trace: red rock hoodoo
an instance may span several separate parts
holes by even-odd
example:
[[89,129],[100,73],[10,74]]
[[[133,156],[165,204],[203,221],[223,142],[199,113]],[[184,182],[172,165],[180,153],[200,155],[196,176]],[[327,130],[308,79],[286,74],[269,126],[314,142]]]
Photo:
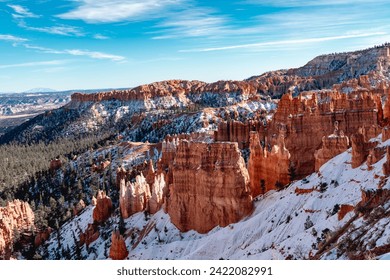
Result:
[[172,169],[172,183],[169,187],[169,192],[167,200],[167,210],[172,222],[182,231],[195,230],[201,233],[205,233],[218,225],[223,227],[236,222],[252,212],[253,207],[250,193],[249,176],[243,159],[236,143],[223,142],[217,143],[211,143],[191,142],[187,140],[180,140],[177,146],[177,150]]
[[[317,93],[302,93],[297,97],[293,98],[291,93],[283,95],[273,118],[261,132],[251,137],[250,150],[251,155],[248,164],[248,168],[251,180],[253,195],[260,194],[260,180],[265,180],[265,190],[275,189],[275,178],[279,178],[279,182],[284,183],[288,182],[288,169],[293,165],[297,178],[301,178],[315,171],[315,151],[320,148],[323,136],[328,136],[334,132],[334,123],[338,121],[338,127],[349,137],[358,132],[360,127],[370,127],[378,124],[378,107],[382,107],[380,99],[368,93],[354,93],[344,94],[336,92],[325,91]],[[279,146],[281,132],[284,136],[285,148],[290,156],[288,160],[286,156],[278,157],[268,157],[269,153],[275,145]],[[369,129],[366,134],[375,134],[376,129]],[[275,165],[279,166],[277,168],[269,167]]]
[[119,231],[115,230],[112,234],[110,251],[109,253],[109,257],[113,260],[123,260],[127,257],[129,252],[128,253],[124,239],[120,234]]
[[321,149],[317,150],[314,155],[315,159],[315,171],[319,171],[320,167],[325,163],[339,154],[345,151],[349,148],[349,138],[343,134],[345,133],[339,130],[338,125],[338,121],[335,124],[335,129],[333,133],[327,137],[324,136],[322,140],[322,145]]
[[15,232],[23,233],[31,231],[34,227],[34,214],[27,202],[23,202],[18,200],[11,201],[13,202],[8,202],[6,207],[0,207],[0,259],[9,259],[12,253],[13,246],[14,242],[14,236]]
[[108,197],[104,191],[99,191],[96,200],[96,205],[93,211],[93,218],[94,222],[99,223],[101,223],[107,220],[111,215],[113,208],[112,202],[110,198],[111,197]]
[[122,181],[120,187],[120,208],[122,216],[125,219],[138,212],[141,212],[148,209],[148,203],[151,196],[150,188],[146,181],[145,177],[141,173],[141,175],[136,176],[136,182],[134,183]]
[[[248,171],[251,176],[250,181],[252,195],[255,196],[262,194],[272,189],[274,189],[277,184],[286,185],[289,181],[289,168],[291,155],[285,146],[285,135],[282,131],[279,135],[277,144],[270,146],[266,145],[264,141],[260,141],[258,132],[252,132],[250,140],[250,147],[251,151],[248,166]],[[262,186],[262,181],[264,181],[264,186]],[[280,130],[286,129],[284,127]]]

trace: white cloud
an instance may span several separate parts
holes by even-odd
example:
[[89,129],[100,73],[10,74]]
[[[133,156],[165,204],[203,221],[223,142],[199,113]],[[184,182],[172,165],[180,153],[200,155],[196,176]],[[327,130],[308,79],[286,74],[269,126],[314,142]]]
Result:
[[11,15],[15,18],[36,18],[40,17],[40,16],[33,13],[29,11],[30,10],[22,6],[18,5],[9,5],[7,6],[14,10],[15,14],[13,14]]
[[25,67],[47,66],[60,65],[64,64],[68,61],[64,60],[50,60],[48,61],[39,61],[22,63],[14,64],[0,65],[0,69],[14,68]]
[[99,40],[103,40],[110,39],[110,37],[104,35],[98,34],[96,34],[92,37]]
[[0,34],[0,41],[7,41],[15,43],[18,43],[28,41],[28,39],[23,38],[11,35],[4,34]]
[[337,36],[310,38],[290,40],[274,41],[268,42],[264,42],[248,44],[243,44],[226,46],[218,47],[202,48],[198,49],[180,50],[179,52],[204,52],[221,51],[238,49],[257,48],[273,46],[279,46],[284,45],[288,46],[300,44],[316,43],[330,41],[346,39],[355,38],[359,38],[375,36],[381,36],[387,34],[383,32],[374,32],[372,33],[365,33],[349,34]]
[[160,24],[156,26],[159,30],[154,33],[161,33],[161,35],[154,36],[153,39],[165,39],[183,37],[203,37],[210,36],[221,35],[227,31],[227,27],[224,26],[227,22],[226,18],[217,15],[213,15],[212,11],[207,10],[198,8],[178,13],[165,20]]
[[20,20],[19,25],[19,26],[26,29],[27,30],[40,32],[59,35],[68,36],[73,36],[80,37],[85,35],[81,29],[82,28],[71,26],[61,25],[46,27],[32,27],[25,24],[25,22],[21,21]]
[[85,50],[73,49],[69,50],[65,50],[64,53],[76,56],[86,56],[91,58],[100,59],[108,59],[114,61],[121,61],[125,60],[125,57],[101,52]]
[[134,0],[130,1],[126,0],[80,0],[76,2],[81,4],[78,7],[66,13],[57,16],[63,19],[67,19],[82,20],[89,23],[108,23],[128,21],[134,21],[142,19],[151,19],[149,18],[163,17],[165,9],[182,3],[185,0]]
[[106,59],[111,60],[117,62],[122,62],[126,60],[126,58],[122,56],[96,51],[73,49],[59,50],[37,46],[26,44],[22,45],[26,48],[36,50],[40,52],[55,54],[64,54],[76,56],[85,56],[90,58],[99,59]]
[[244,3],[263,5],[262,6],[286,7],[297,7],[320,6],[328,6],[356,4],[366,4],[385,3],[389,0],[373,0],[369,1],[363,0],[248,0]]

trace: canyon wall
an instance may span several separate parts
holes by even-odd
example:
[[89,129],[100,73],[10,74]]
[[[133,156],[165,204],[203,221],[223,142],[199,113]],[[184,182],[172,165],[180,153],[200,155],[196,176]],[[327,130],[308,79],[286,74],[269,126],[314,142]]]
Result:
[[[360,127],[367,127],[366,132],[367,136],[374,136],[381,131],[370,127],[376,125],[381,121],[377,113],[382,106],[381,99],[370,93],[354,93],[346,94],[330,91],[323,91],[316,93],[303,93],[294,98],[290,92],[282,97],[272,120],[268,123],[266,128],[261,130],[258,137],[252,137],[250,145],[251,158],[248,163],[248,168],[251,178],[252,190],[256,190],[253,195],[260,193],[260,179],[271,178],[265,181],[267,190],[275,188],[275,178],[286,178],[290,165],[294,169],[295,177],[301,178],[315,171],[315,151],[321,148],[323,137],[332,134],[335,122],[339,123],[337,128],[348,137],[358,132]],[[288,165],[285,157],[271,158],[263,151],[271,151],[273,146],[278,146],[281,130],[283,126],[284,144],[290,155]],[[275,165],[284,166],[270,170],[269,165]],[[346,141],[342,146],[346,148]]]
[[243,81],[220,81],[213,83],[207,83],[199,81],[173,80],[166,80],[168,81],[157,82],[136,87],[132,89],[124,90],[115,90],[108,92],[103,92],[92,94],[88,94],[76,93],[72,94],[71,99],[72,101],[81,102],[96,102],[108,100],[119,100],[123,101],[134,100],[138,100],[142,101],[154,98],[170,96],[185,100],[187,95],[192,94],[198,95],[205,93],[237,93],[247,95],[252,93],[256,93],[255,83]]
[[218,225],[223,227],[236,222],[251,213],[253,207],[250,192],[249,177],[244,160],[241,156],[237,143],[229,143],[225,142],[217,143],[207,143],[191,142],[187,140],[180,140],[177,146],[177,150],[172,167],[172,183],[169,187],[169,191],[166,208],[171,218],[172,223],[176,225],[181,231],[195,230],[201,233],[205,233]]
[[315,159],[315,171],[319,171],[320,167],[325,163],[339,154],[345,151],[349,148],[349,138],[343,134],[345,133],[339,130],[338,126],[338,122],[335,123],[335,128],[334,133],[330,135],[322,138],[322,144],[321,149],[317,150],[314,155]]
[[0,207],[0,259],[9,259],[12,253],[13,245],[15,241],[16,236],[15,235],[16,233],[21,234],[24,232],[30,232],[34,227],[34,214],[27,202],[23,202],[19,200],[15,200],[11,202],[8,202],[6,207]]

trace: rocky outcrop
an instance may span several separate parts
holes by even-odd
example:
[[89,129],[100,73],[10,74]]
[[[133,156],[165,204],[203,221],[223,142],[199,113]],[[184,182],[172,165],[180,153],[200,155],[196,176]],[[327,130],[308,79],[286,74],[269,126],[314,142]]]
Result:
[[95,223],[101,223],[105,221],[110,217],[113,210],[113,206],[110,197],[108,197],[104,191],[99,191],[96,200],[96,205],[94,209],[93,210],[93,219]]
[[105,170],[111,163],[110,161],[106,160],[104,161],[98,162],[97,164],[93,164],[91,168],[93,172],[101,172]]
[[98,227],[96,223],[92,223],[94,224],[88,224],[88,226],[85,232],[81,232],[80,234],[79,241],[79,246],[84,246],[82,245],[86,244],[87,249],[91,243],[95,241],[99,238],[100,234],[98,230]]
[[36,248],[42,245],[45,241],[49,239],[50,235],[52,232],[52,228],[49,227],[39,232],[35,235],[34,241],[34,245]]
[[34,227],[34,214],[27,202],[23,202],[19,200],[15,200],[11,202],[8,202],[6,207],[0,207],[0,259],[9,259],[12,253],[13,247],[15,241],[15,233],[21,234],[26,232],[30,232]]
[[382,142],[384,142],[388,140],[389,138],[390,140],[390,127],[388,126],[387,126],[383,128],[382,131]]
[[78,215],[81,211],[85,209],[86,206],[83,200],[82,199],[74,205],[73,210],[73,214],[74,216]]
[[[370,93],[352,93],[346,94],[330,91],[322,91],[320,92],[305,92],[294,98],[290,92],[282,97],[272,120],[266,124],[264,128],[258,131],[258,136],[253,134],[250,145],[250,158],[248,164],[248,168],[254,195],[261,193],[261,180],[265,180],[265,191],[275,188],[276,183],[288,183],[291,172],[298,179],[315,172],[315,151],[320,148],[324,136],[328,136],[334,132],[334,123],[338,121],[338,129],[351,140],[351,135],[356,133],[363,127],[360,133],[365,133],[359,141],[355,141],[356,144],[380,131],[378,127],[378,107],[382,106],[380,100]],[[285,148],[288,152],[279,153],[279,158],[275,156],[271,157],[268,156],[274,146],[280,147],[280,134],[283,134]],[[321,154],[317,155],[319,159],[317,166],[326,159],[327,155]],[[345,137],[342,145],[344,150],[346,144]],[[333,145],[338,145],[337,141]]]
[[307,189],[300,188],[296,187],[294,191],[296,195],[302,195],[311,193],[315,191],[319,191],[317,187],[314,187]]
[[370,152],[370,150],[376,147],[378,143],[376,142],[365,142],[363,134],[362,134],[360,130],[360,133],[354,134],[351,139],[352,145],[352,162],[351,164],[353,168],[356,168],[360,166],[367,158]]
[[261,129],[260,123],[255,121],[251,121],[244,123],[237,121],[232,121],[222,122],[218,124],[218,129],[214,133],[214,140],[217,142],[237,142],[240,149],[244,149],[249,148],[250,136],[250,131],[257,131]]
[[185,140],[180,140],[177,146],[177,150],[172,169],[173,182],[169,187],[169,193],[167,199],[167,210],[172,222],[182,231],[195,230],[201,233],[205,233],[218,225],[223,227],[238,221],[250,213],[253,207],[250,192],[249,175],[245,167],[245,163],[238,148],[238,143],[202,143],[192,142]]
[[320,167],[325,163],[337,155],[345,151],[349,148],[349,137],[345,136],[343,131],[339,131],[338,122],[335,122],[335,128],[334,133],[330,135],[322,138],[322,145],[321,149],[317,150],[314,155],[315,159],[315,171],[319,171]]
[[347,214],[355,209],[355,207],[353,205],[343,204],[340,207],[340,208],[337,214],[338,214],[338,220],[341,221]]
[[107,100],[119,100],[123,101],[134,100],[142,100],[142,101],[154,98],[171,96],[184,99],[190,94],[217,93],[221,94],[228,93],[238,93],[247,95],[251,93],[256,93],[256,88],[252,82],[240,81],[220,81],[213,83],[207,83],[199,81],[173,80],[166,80],[168,81],[157,82],[145,85],[142,85],[132,89],[126,90],[116,90],[108,92],[103,92],[92,94],[88,94],[76,93],[72,94],[71,99],[72,101],[83,102],[97,102]]
[[119,231],[116,230],[112,232],[111,242],[111,246],[110,248],[109,257],[113,260],[123,260],[127,257],[129,252],[127,250],[124,238],[120,235]]
[[364,213],[362,214],[368,213],[373,209],[386,202],[389,201],[390,197],[390,190],[388,189],[376,189],[364,190],[363,188],[361,195],[361,200],[358,204],[356,208],[359,212]]
[[151,196],[148,203],[149,205],[149,214],[153,214],[159,211],[163,205],[164,203],[164,196],[165,198],[164,192],[166,188],[165,179],[164,175],[161,173],[155,177],[151,188]]
[[248,163],[248,169],[250,177],[251,192],[253,197],[257,196],[277,187],[285,185],[290,181],[289,173],[290,165],[290,158],[291,156],[288,150],[286,149],[284,140],[285,138],[285,128],[281,128],[277,143],[271,147],[265,141],[261,141],[257,132],[251,133],[250,144],[250,157]]
[[389,145],[386,149],[386,161],[383,165],[383,168],[382,169],[385,176],[389,176],[390,174],[390,147]]
[[150,197],[151,197],[150,188],[146,181],[145,177],[141,174],[136,177],[136,182],[134,183],[122,181],[120,187],[120,210],[123,218],[125,219],[138,212],[141,212],[148,209],[148,205]]

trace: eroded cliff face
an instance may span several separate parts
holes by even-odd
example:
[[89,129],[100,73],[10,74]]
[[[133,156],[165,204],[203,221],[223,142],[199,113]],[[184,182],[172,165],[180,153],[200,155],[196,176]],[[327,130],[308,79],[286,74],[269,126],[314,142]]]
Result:
[[136,177],[136,181],[134,183],[122,181],[120,188],[120,208],[122,216],[125,219],[129,217],[135,213],[145,211],[143,210],[148,210],[148,203],[151,196],[150,188],[146,181],[145,177],[141,174]]
[[257,131],[262,129],[261,122],[252,120],[245,123],[234,121],[230,121],[224,122],[219,123],[217,131],[215,131],[214,136],[214,140],[217,142],[237,142],[240,149],[245,149],[249,147],[250,143],[250,131]]
[[9,259],[12,253],[13,245],[15,241],[15,235],[16,233],[20,234],[26,232],[30,232],[34,227],[34,214],[27,202],[23,202],[19,200],[15,200],[11,202],[8,202],[6,207],[0,207],[0,259]]
[[127,257],[129,252],[127,250],[124,238],[120,235],[119,231],[116,230],[112,232],[111,242],[111,246],[110,248],[109,257],[113,260],[123,260]]
[[107,100],[119,100],[123,101],[134,100],[138,100],[143,101],[155,98],[168,97],[174,97],[179,99],[184,102],[186,102],[188,95],[192,94],[197,95],[207,93],[237,93],[245,95],[256,92],[256,88],[252,82],[240,81],[220,81],[213,83],[207,83],[199,81],[173,80],[166,80],[168,81],[157,82],[140,86],[127,90],[116,90],[108,92],[104,92],[93,94],[74,93],[71,97],[72,101],[83,102],[95,102]]
[[[301,178],[314,172],[316,167],[315,153],[322,145],[324,136],[328,136],[334,132],[334,123],[338,122],[338,129],[344,132],[344,136],[348,137],[358,132],[360,128],[367,127],[365,131],[366,137],[374,137],[381,130],[376,128],[379,122],[378,109],[382,107],[381,100],[371,93],[363,93],[359,92],[347,94],[330,91],[324,91],[317,93],[303,93],[294,98],[290,92],[282,97],[272,120],[260,131],[258,136],[251,139],[250,150],[251,154],[248,167],[251,178],[252,190],[259,190],[261,186],[261,180],[265,180],[266,191],[275,187],[276,180],[272,178],[280,178],[278,182],[289,183],[285,180],[289,167],[294,167],[295,178]],[[278,142],[282,132],[284,140],[284,145],[290,156],[288,160],[284,157],[269,157],[265,151],[271,151],[275,145],[279,146]],[[334,146],[340,145],[334,152],[339,152],[347,147],[347,138],[344,138],[343,143],[335,141]],[[323,155],[327,148],[327,142],[325,142],[325,151],[318,152],[319,164],[331,155]],[[275,164],[278,168],[269,168]],[[254,191],[256,195],[262,192]]]
[[286,184],[290,181],[289,172],[291,162],[290,161],[291,156],[285,145],[285,131],[279,134],[278,142],[272,146],[266,144],[265,141],[261,140],[257,132],[252,132],[250,139],[250,157],[248,163],[248,169],[250,177],[250,181],[252,196],[254,197],[260,194],[263,194],[270,190],[277,188],[277,186],[282,186]]
[[314,155],[315,159],[315,171],[319,171],[320,167],[325,163],[337,155],[345,151],[349,148],[349,138],[343,134],[345,133],[339,130],[338,126],[338,122],[335,123],[335,128],[334,133],[326,137],[324,136],[322,140],[322,144],[321,149],[317,150]]
[[93,211],[93,219],[95,223],[101,223],[105,221],[111,216],[113,209],[113,207],[112,202],[110,197],[108,197],[104,191],[99,191],[96,200],[96,205]]
[[167,210],[172,222],[182,231],[195,230],[201,233],[205,233],[218,225],[223,227],[238,221],[250,213],[253,207],[252,202],[252,197],[250,193],[249,176],[243,159],[236,143],[229,143],[225,142],[217,143],[202,143],[192,142],[185,140],[180,140],[178,144],[176,154],[172,168],[172,175],[173,181],[169,188],[169,194],[167,200]]

